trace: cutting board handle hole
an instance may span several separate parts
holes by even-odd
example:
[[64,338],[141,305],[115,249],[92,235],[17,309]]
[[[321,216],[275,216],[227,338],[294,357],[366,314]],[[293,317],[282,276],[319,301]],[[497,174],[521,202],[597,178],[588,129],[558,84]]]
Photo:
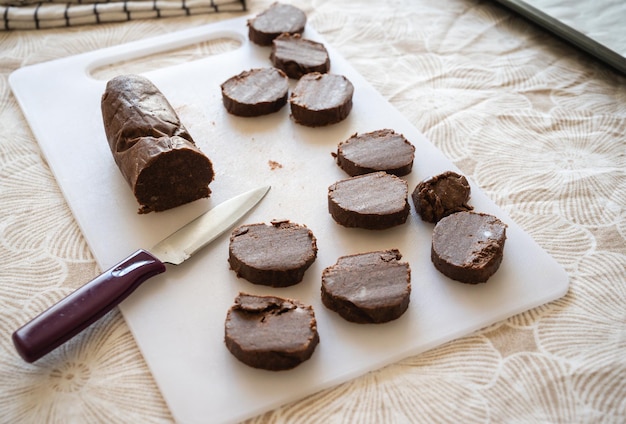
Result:
[[241,39],[224,36],[164,49],[157,52],[151,52],[130,58],[111,58],[106,62],[102,62],[92,65],[87,71],[90,77],[99,80],[108,80],[120,74],[140,74],[157,69],[169,67],[212,56],[218,55],[236,50],[242,46],[243,42]]

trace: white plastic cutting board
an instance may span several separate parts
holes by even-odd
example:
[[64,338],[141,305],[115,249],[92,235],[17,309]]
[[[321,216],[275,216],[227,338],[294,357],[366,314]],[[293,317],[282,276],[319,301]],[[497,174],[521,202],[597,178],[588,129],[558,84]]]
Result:
[[[477,211],[492,213],[509,224],[504,260],[500,269],[485,285],[469,286],[449,280],[436,271],[429,260],[432,225],[424,223],[412,212],[407,224],[388,230],[376,231],[343,228],[334,222],[327,211],[327,187],[345,176],[331,156],[338,143],[353,134],[389,127],[403,134],[418,148],[413,172],[407,178],[410,192],[424,178],[456,167],[329,46],[333,72],[347,76],[355,86],[354,107],[347,120],[326,128],[306,128],[291,121],[288,107],[270,116],[245,119],[228,115],[221,104],[220,83],[243,70],[270,65],[268,51],[247,41],[246,17],[200,27],[19,69],[10,76],[10,85],[99,265],[105,270],[138,248],[147,248],[209,208],[244,191],[267,183],[273,187],[265,199],[242,223],[266,222],[285,218],[308,226],[318,239],[319,255],[301,283],[291,288],[275,289],[256,286],[236,277],[227,264],[229,234],[225,234],[188,261],[145,283],[120,308],[176,420],[182,423],[231,422],[242,420],[451,340],[564,295],[569,285],[565,271],[472,183],[472,203]],[[220,37],[231,37],[241,41],[242,47],[227,53],[145,73],[166,95],[202,150],[212,159],[216,172],[212,197],[162,213],[137,215],[138,206],[114,163],[104,135],[99,103],[106,82],[92,78],[89,71],[97,67]],[[274,372],[252,369],[234,359],[223,344],[223,325],[227,311],[239,291],[296,298],[315,307],[321,341],[312,358],[292,371]],[[409,310],[398,320],[377,326],[348,323],[322,305],[320,297],[321,271],[343,255],[397,247],[412,267],[412,292]],[[319,35],[309,27],[304,36],[324,42]]]

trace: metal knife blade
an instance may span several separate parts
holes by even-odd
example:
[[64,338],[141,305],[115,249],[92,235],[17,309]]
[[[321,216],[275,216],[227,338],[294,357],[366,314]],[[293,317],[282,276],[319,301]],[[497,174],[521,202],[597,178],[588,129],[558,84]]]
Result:
[[219,205],[187,224],[152,247],[149,251],[163,262],[178,265],[187,259],[196,252],[214,240],[230,228],[265,196],[269,190],[270,186],[263,186],[230,199]]
[[139,249],[54,305],[14,332],[12,337],[16,350],[25,361],[33,362],[47,354],[81,332],[119,304],[147,279],[166,271],[165,263],[178,265],[229,229],[261,200],[269,190],[270,186],[264,186],[247,192],[226,201],[187,224],[148,250]]

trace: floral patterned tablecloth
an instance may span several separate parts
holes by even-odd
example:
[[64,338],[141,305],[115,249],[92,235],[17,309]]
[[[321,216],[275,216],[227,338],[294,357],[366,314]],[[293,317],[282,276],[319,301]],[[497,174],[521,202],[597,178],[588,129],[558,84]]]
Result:
[[[254,418],[252,422],[419,422],[626,423],[626,78],[493,2],[476,0],[392,0],[375,2],[346,0],[302,0],[292,2],[307,12],[310,24],[347,58],[356,69],[565,268],[572,286],[564,298],[491,326],[476,333]],[[14,352],[10,334],[32,316],[96,275],[99,271],[9,87],[8,75],[20,67],[241,15],[222,13],[47,30],[0,32],[0,423],[115,423],[172,422],[172,417],[120,313],[116,309],[79,337],[34,364],[25,364]],[[218,44],[185,49],[159,60],[173,62],[227,47]],[[248,1],[249,14],[264,10],[272,0]]]

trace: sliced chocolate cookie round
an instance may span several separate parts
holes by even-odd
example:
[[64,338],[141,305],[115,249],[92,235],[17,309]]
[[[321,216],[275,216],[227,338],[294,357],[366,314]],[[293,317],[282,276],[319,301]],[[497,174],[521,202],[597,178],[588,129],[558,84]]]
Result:
[[415,154],[415,147],[402,135],[390,129],[384,129],[361,134],[355,134],[339,144],[336,155],[337,164],[349,175],[354,176],[378,171],[382,171],[399,176],[405,175],[411,172]]
[[233,231],[230,238],[229,251],[229,262],[231,269],[235,271],[237,276],[245,279],[255,284],[277,287],[284,287],[293,285],[302,281],[305,272],[315,260],[317,255],[317,241],[311,230],[305,226],[287,221],[274,221],[270,224],[260,223],[240,226]]
[[293,90],[289,100],[293,119],[298,123],[306,126],[315,127],[330,125],[344,120],[349,114],[352,108],[352,100],[354,88],[351,82],[344,76],[335,74],[312,72],[302,76]]
[[251,367],[275,371],[292,369],[310,358],[319,342],[319,336],[314,312],[312,307],[303,304],[296,300],[270,296],[258,296],[240,293],[235,300],[234,304],[227,313],[225,324],[225,343],[229,351],[238,359]]
[[302,38],[300,34],[293,35],[285,33],[273,40],[270,59],[275,67],[284,71],[288,77],[295,79],[299,79],[305,74],[313,72],[327,73],[330,68],[330,61],[328,53],[324,45],[314,41]]
[[409,304],[411,287],[410,278],[410,268],[408,263],[399,261],[402,256],[397,249],[372,252],[340,257],[334,265],[325,269],[322,274],[322,300],[325,306],[336,312],[348,321],[359,323],[382,323],[397,319],[407,310]]
[[473,284],[485,282],[496,272],[501,264],[506,236],[506,225],[494,216],[482,213],[468,212],[458,212],[441,219],[434,228],[432,239],[431,259],[435,267],[442,273],[452,279],[465,283]]
[[307,18],[305,13],[300,9],[294,6],[277,2],[272,4],[269,8],[248,21],[249,35],[249,39],[256,44],[264,46],[269,46],[276,37],[283,33],[295,34],[303,32],[306,24]]
[[463,176],[451,171],[448,171],[443,173],[429,178],[419,183],[416,187],[412,194],[412,198],[416,211],[424,221],[435,223],[444,217],[457,212],[465,211],[469,211],[474,208],[467,204],[470,197],[471,190],[467,179]]
[[287,102],[289,86],[287,77],[281,70],[274,68],[257,68],[245,71],[230,78],[221,84],[223,104],[228,112],[234,115],[245,117],[261,116],[279,111]]
[[357,176],[336,182],[328,188],[328,205],[330,214],[337,223],[347,227],[356,227],[368,229],[384,229],[405,223],[409,214],[408,193],[407,183],[399,177],[383,172],[378,172]]

